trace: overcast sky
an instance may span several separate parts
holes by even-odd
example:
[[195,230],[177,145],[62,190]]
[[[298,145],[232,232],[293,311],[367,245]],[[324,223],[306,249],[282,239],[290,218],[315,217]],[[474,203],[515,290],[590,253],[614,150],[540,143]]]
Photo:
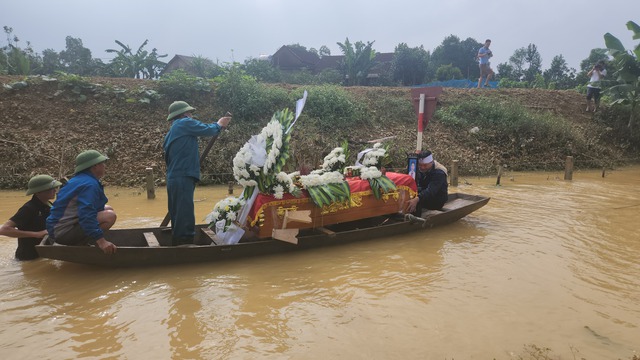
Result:
[[[400,0],[391,1],[331,0],[306,1],[302,0],[184,0],[178,1],[152,0],[38,0],[20,1],[0,0],[0,26],[12,27],[23,48],[28,40],[39,54],[48,47],[57,51],[65,50],[65,36],[80,38],[93,56],[107,62],[114,56],[105,49],[120,49],[115,40],[128,44],[134,51],[148,38],[147,51],[157,47],[159,54],[168,54],[167,61],[175,55],[200,55],[219,62],[243,61],[248,58],[274,54],[282,45],[298,43],[308,48],[328,47],[333,55],[341,55],[337,42],[375,41],[373,47],[377,52],[392,52],[400,42],[412,47],[423,45],[426,50],[433,50],[447,36],[453,34],[463,40],[469,37],[481,42],[488,38],[492,39],[493,65],[506,62],[516,49],[535,43],[543,59],[543,68],[547,69],[553,56],[562,54],[570,66],[579,69],[579,63],[588,56],[592,48],[605,48],[603,36],[607,31],[618,37],[628,49],[637,43],[624,25],[630,20],[640,23],[640,0],[543,0],[533,1],[511,0]],[[6,39],[1,37],[0,44],[6,46]]]

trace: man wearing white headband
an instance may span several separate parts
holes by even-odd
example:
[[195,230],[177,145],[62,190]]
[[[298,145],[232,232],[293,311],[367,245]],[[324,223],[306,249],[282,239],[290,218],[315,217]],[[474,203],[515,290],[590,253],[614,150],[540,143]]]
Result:
[[407,206],[407,211],[413,213],[417,216],[421,215],[422,209],[438,210],[442,208],[448,199],[448,192],[447,171],[445,167],[433,159],[432,153],[429,150],[418,153],[418,171],[417,178],[418,196],[408,201]]

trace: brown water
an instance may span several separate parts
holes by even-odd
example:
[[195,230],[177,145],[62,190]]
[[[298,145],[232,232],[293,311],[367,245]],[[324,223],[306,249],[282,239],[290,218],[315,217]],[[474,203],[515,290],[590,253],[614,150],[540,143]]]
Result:
[[[494,178],[463,178],[457,191],[492,196],[490,204],[455,224],[419,233],[324,249],[229,262],[146,269],[103,269],[44,260],[20,263],[12,259],[16,240],[0,237],[0,359],[64,359],[69,358],[174,359],[530,359],[533,346],[549,349],[553,359],[629,359],[640,352],[640,240],[640,166],[610,172],[603,178],[600,172],[575,172],[573,182],[562,181],[562,173],[506,174],[497,188]],[[157,226],[166,212],[164,189],[159,189],[157,200],[149,200],[135,189],[107,189],[108,196],[119,215],[118,227]],[[217,201],[226,195],[226,187],[197,189],[197,219],[203,219]],[[0,219],[8,219],[27,198],[20,192],[0,192]]]

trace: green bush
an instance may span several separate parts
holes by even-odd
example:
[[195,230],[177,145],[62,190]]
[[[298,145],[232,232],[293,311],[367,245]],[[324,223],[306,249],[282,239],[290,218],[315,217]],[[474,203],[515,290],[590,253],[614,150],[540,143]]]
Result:
[[466,132],[475,127],[479,128],[479,132],[473,132],[479,141],[503,144],[512,144],[524,148],[531,149],[536,148],[541,150],[549,146],[562,147],[571,142],[575,144],[580,141],[573,133],[570,125],[566,120],[547,112],[541,113],[530,111],[516,103],[502,103],[480,98],[444,108],[438,110],[437,115],[441,122],[448,126],[455,127]]
[[58,71],[54,75],[55,78],[58,79],[59,89],[76,89],[89,88],[94,87],[89,80],[89,78],[83,77],[79,75],[74,74],[70,74]]
[[300,84],[300,85],[317,83],[317,77],[312,74],[309,70],[304,69],[299,71],[289,72],[281,72],[281,82],[289,84]]
[[456,67],[451,64],[443,65],[437,68],[436,75],[436,79],[439,81],[445,81],[452,80],[463,79],[463,75],[460,69]]
[[499,81],[498,86],[500,88],[527,88],[528,86],[527,82],[517,81],[505,78],[501,78]]
[[261,119],[270,119],[275,111],[280,110],[284,107],[292,107],[288,102],[287,91],[279,87],[270,86],[260,83],[253,77],[248,75],[241,69],[237,66],[232,66],[224,75],[216,77],[214,81],[216,85],[216,101],[224,108],[230,109],[235,119],[245,119],[251,121],[255,121]]
[[318,85],[314,86],[302,87],[291,93],[290,99],[294,101],[301,98],[304,90],[308,90],[308,100],[305,106],[304,115],[319,119],[324,126],[334,126],[339,127],[350,126],[359,121],[362,113],[359,109],[357,104],[351,97],[342,87],[334,85]]
[[338,85],[342,84],[344,77],[342,73],[338,70],[334,69],[326,69],[316,75],[318,85],[319,84],[333,84]]
[[178,69],[162,76],[158,82],[158,92],[166,97],[170,101],[174,101],[188,99],[202,93],[210,92],[212,88],[211,84],[206,79],[194,76],[181,69]]

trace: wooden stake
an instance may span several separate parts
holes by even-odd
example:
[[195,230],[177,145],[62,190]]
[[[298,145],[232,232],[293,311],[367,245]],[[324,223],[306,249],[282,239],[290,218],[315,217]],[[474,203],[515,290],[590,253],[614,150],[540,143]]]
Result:
[[453,160],[451,170],[452,168],[451,175],[451,186],[457,187],[458,185],[458,160]]
[[498,173],[496,182],[496,186],[499,186],[500,184],[501,177],[503,168],[500,164],[500,166],[498,166]]
[[571,156],[567,156],[565,165],[565,169],[564,180],[572,180],[573,170],[573,157]]
[[146,181],[147,199],[155,199],[155,188],[153,170],[151,167],[147,167],[146,170]]

